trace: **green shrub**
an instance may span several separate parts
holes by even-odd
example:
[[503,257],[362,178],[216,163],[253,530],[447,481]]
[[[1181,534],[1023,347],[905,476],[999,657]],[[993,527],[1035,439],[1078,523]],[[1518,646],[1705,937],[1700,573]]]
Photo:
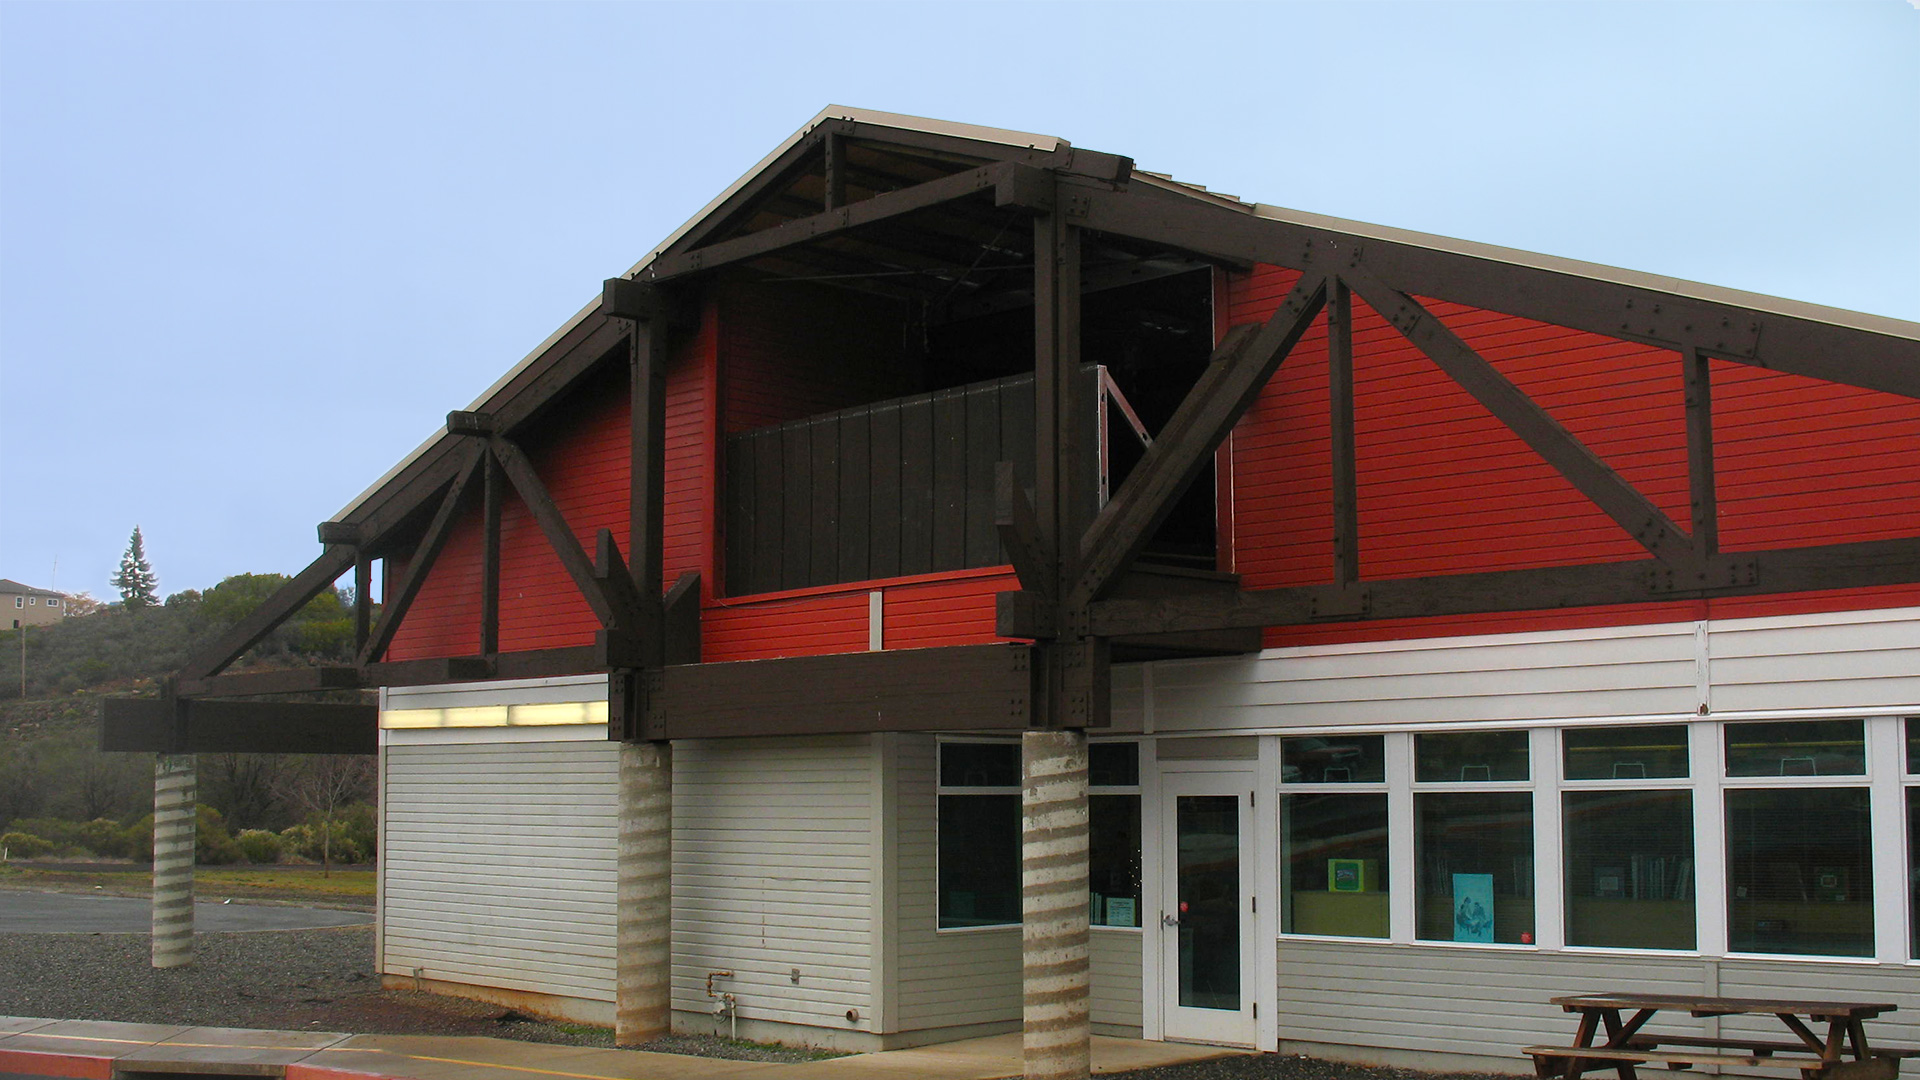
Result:
[[16,831],[0,834],[0,848],[6,848],[9,859],[34,858],[52,851],[54,847],[52,843],[33,834]]
[[241,831],[234,839],[249,862],[259,864],[270,864],[278,862],[284,849],[284,842],[278,834],[267,830],[251,829]]
[[195,858],[197,863],[209,865],[223,865],[242,861],[245,857],[241,849],[227,830],[222,815],[215,808],[200,804],[197,808],[197,820]]
[[280,831],[284,854],[304,859],[308,858],[319,859],[319,834],[311,827],[305,824],[297,824]]
[[109,818],[98,818],[78,826],[79,845],[98,856],[112,858],[122,858],[131,855],[131,838],[127,829]]

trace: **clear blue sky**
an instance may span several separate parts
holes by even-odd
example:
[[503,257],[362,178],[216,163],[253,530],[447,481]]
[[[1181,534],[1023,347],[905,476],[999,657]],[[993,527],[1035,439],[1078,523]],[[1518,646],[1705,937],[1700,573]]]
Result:
[[834,103],[1048,133],[1247,198],[1920,321],[1920,10],[1903,1],[1806,4],[693,4],[45,4],[0,2],[0,577],[56,587],[103,596],[132,526],[141,525],[164,592],[206,587],[237,571],[295,571],[317,554],[314,530],[674,228],[822,107]]

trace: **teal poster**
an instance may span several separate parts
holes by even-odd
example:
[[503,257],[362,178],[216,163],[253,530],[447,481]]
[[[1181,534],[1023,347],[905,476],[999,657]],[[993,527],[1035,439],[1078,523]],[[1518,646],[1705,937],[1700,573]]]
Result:
[[1454,931],[1453,940],[1460,942],[1478,942],[1489,943],[1493,941],[1493,876],[1489,874],[1457,874],[1452,875],[1453,885]]

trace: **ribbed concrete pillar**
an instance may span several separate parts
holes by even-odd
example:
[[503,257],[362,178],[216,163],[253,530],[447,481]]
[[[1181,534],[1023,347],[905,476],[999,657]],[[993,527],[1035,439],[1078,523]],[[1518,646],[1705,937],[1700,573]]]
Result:
[[170,968],[191,965],[193,958],[193,877],[196,831],[196,774],[193,754],[156,756],[154,807],[151,960],[153,968]]
[[1090,1071],[1090,988],[1088,895],[1089,817],[1086,737],[1081,731],[1025,732],[1022,745],[1023,781],[1022,860],[1024,1062],[1026,1080],[1085,1080]]
[[672,797],[672,755],[670,742],[623,743],[620,758],[620,801],[618,859],[616,964],[617,968],[615,1044],[631,1047],[670,1032],[670,904]]

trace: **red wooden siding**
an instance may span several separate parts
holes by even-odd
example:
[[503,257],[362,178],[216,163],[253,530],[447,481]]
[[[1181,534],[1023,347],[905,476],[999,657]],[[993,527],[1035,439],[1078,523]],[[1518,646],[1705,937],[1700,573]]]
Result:
[[[600,528],[612,529],[625,555],[628,524],[630,413],[624,376],[591,380],[554,411],[555,420],[543,439],[529,442],[527,449],[553,498],[590,554]],[[698,331],[676,345],[668,369],[664,587],[688,569],[710,574],[713,523],[709,399],[714,365],[715,321],[709,308]],[[500,648],[515,651],[591,644],[599,624],[523,503],[511,496],[503,503]],[[479,647],[481,524],[477,506],[460,520],[388,651],[389,659],[474,655]]]
[[[1354,304],[1355,396],[1362,578],[1379,579],[1642,558],[1644,550],[1356,297]],[[1730,550],[1857,540],[1920,532],[1920,402],[1717,362],[1713,372],[1722,545]],[[1428,299],[1428,308],[1686,530],[1690,525],[1683,393],[1678,354],[1516,317]],[[1250,589],[1325,583],[1332,579],[1331,486],[1328,456],[1325,323],[1304,339],[1233,435],[1234,565]],[[1277,629],[1267,634],[1270,645],[1624,624],[1715,615],[1749,615],[1920,602],[1920,588],[1796,597],[1773,597]],[[1235,324],[1266,319],[1299,275],[1263,267],[1229,280],[1228,318]]]

